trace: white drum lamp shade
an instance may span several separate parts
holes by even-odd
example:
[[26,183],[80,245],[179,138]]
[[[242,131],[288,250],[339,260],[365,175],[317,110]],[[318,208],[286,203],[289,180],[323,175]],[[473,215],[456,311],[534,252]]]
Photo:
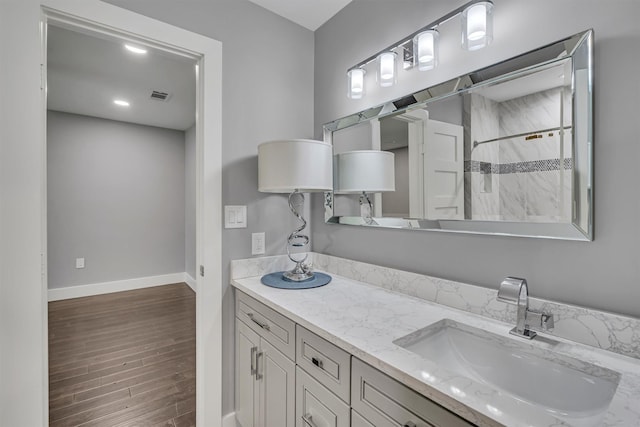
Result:
[[386,151],[366,150],[360,150],[342,153],[337,155],[336,193],[360,193],[364,192],[369,193],[395,191],[394,154]]
[[333,190],[332,151],[332,145],[321,141],[301,139],[293,140],[276,140],[263,143],[258,146],[259,191],[273,193],[289,193],[295,190],[302,192],[316,192],[329,191]]

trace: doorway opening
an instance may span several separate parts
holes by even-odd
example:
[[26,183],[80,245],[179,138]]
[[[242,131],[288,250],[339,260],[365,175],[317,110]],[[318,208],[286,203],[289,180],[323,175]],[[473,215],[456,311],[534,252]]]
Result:
[[[195,135],[195,261],[192,271],[198,272],[192,285],[195,289],[196,405],[195,417],[198,425],[217,425],[221,419],[221,289],[220,285],[221,273],[221,208],[221,44],[216,41],[98,1],[89,0],[81,3],[49,0],[43,2],[42,26],[43,82],[47,82],[47,30],[50,25],[56,28],[91,34],[101,39],[113,39],[139,47],[153,49],[165,55],[175,55],[190,59],[195,66],[195,125],[192,130]],[[43,295],[48,293],[50,274],[48,259],[53,255],[47,249],[47,192],[42,194],[43,248]],[[43,84],[43,117],[46,117],[47,87]],[[150,96],[165,97],[166,91],[153,89]],[[81,255],[75,253],[73,266],[81,266]],[[80,285],[73,291],[90,292],[89,287]],[[136,278],[120,280],[131,286]],[[97,284],[111,286],[116,279]],[[43,354],[46,367],[50,356]],[[49,402],[49,393],[45,389],[45,401]],[[132,285],[140,287],[149,286],[138,282]],[[87,271],[90,260],[87,256],[85,267]],[[43,159],[47,148],[46,142],[43,146]],[[113,172],[114,179],[118,179],[118,171]],[[96,285],[95,281],[83,285]],[[110,64],[116,68],[122,64]]]
[[101,34],[51,24],[47,28],[47,213],[49,327],[49,425],[75,425],[94,422],[105,424],[165,422],[183,426],[195,425],[195,394],[196,189],[195,180],[196,60]]

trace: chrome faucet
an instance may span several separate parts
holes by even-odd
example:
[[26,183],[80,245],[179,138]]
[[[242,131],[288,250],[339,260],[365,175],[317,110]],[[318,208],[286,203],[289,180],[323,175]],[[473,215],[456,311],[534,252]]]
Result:
[[507,277],[502,282],[498,291],[497,300],[503,302],[517,305],[517,319],[516,326],[510,330],[511,334],[524,338],[531,339],[538,335],[532,330],[545,331],[551,331],[554,327],[554,322],[553,315],[529,310],[528,305],[528,288],[526,279],[511,277]]

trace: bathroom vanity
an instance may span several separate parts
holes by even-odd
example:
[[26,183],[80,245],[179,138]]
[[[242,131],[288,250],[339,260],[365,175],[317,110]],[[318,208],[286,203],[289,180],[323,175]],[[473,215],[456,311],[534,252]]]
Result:
[[[236,290],[236,417],[242,427],[263,426],[307,427],[344,426],[552,426],[566,425],[587,426],[640,425],[640,360],[573,342],[561,337],[542,334],[530,341],[508,334],[513,324],[493,319],[410,295],[400,271],[388,269],[369,270],[372,284],[353,279],[361,267],[349,260],[338,264],[335,258],[314,254],[316,265],[328,266],[334,280],[322,288],[298,291],[274,289],[260,284],[261,273],[279,270],[284,257],[270,257],[272,261],[245,260],[232,264],[232,284]],[[473,373],[460,371],[453,361],[456,351],[466,351],[461,346],[452,351],[448,346],[457,339],[456,334],[472,344],[468,361],[482,363],[476,356],[489,355],[484,364],[496,363],[485,374],[488,381]],[[510,360],[521,358],[533,368],[514,375]],[[504,309],[509,319],[516,317],[506,304],[485,301],[494,310]],[[459,287],[451,292],[463,301],[467,291]],[[627,351],[637,352],[638,346],[635,335]],[[380,286],[380,280],[395,284],[394,291]],[[469,300],[465,304],[471,311],[477,301]],[[564,313],[558,313],[561,326]],[[501,388],[499,378],[506,379]]]
[[242,292],[238,291],[236,295],[236,416],[242,426],[317,427],[322,426],[347,427],[352,425],[361,427],[400,425],[404,426],[435,425],[461,427],[473,425],[424,396],[412,390],[337,346]]

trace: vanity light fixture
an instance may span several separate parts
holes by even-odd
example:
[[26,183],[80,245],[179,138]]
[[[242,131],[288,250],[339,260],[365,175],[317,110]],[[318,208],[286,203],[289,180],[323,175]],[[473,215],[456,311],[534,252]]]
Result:
[[147,53],[148,52],[147,49],[142,48],[128,44],[125,44],[124,47],[129,51],[136,54],[142,55]]
[[[493,2],[489,0],[472,0],[416,31],[407,37],[391,45],[348,69],[348,97],[352,99],[361,99],[364,94],[364,78],[361,80],[363,84],[362,89],[352,90],[361,82],[353,77],[357,76],[363,78],[366,66],[375,61],[376,63],[378,84],[382,87],[389,87],[394,85],[397,79],[397,64],[396,56],[401,55],[404,71],[416,67],[421,71],[431,70],[438,65],[439,37],[438,27],[459,15],[462,15],[462,47],[470,51],[480,49],[489,45],[493,39]],[[363,74],[353,74],[357,70],[362,70],[357,72]]]
[[301,234],[307,223],[300,213],[299,209],[304,203],[304,192],[324,192],[333,190],[332,145],[322,141],[299,139],[293,140],[279,140],[262,143],[258,147],[258,188],[260,192],[277,193],[289,193],[289,207],[292,213],[303,223],[291,233],[287,240],[287,253],[291,261],[295,263],[293,270],[268,274],[262,277],[262,283],[272,287],[290,289],[304,289],[322,286],[330,282],[331,277],[323,273],[312,273],[310,266],[306,264],[307,254],[302,255],[290,253],[292,248],[303,248],[307,246],[310,240],[307,235]]
[[470,5],[462,12],[462,44],[464,48],[470,51],[481,49],[490,44],[493,39],[493,3],[486,1],[481,2]]
[[359,99],[363,97],[365,93],[365,87],[364,82],[365,70],[361,68],[357,68],[349,71],[348,74],[348,97],[352,99]]
[[112,102],[115,104],[122,107],[129,107],[130,105],[131,104],[127,101],[119,99],[116,99]]
[[381,87],[389,87],[395,84],[397,72],[396,71],[396,52],[384,52],[379,55],[377,60],[378,62],[378,75],[378,82]]
[[414,64],[421,71],[431,70],[437,66],[438,59],[439,39],[439,34],[437,30],[426,30],[413,37],[413,48]]

